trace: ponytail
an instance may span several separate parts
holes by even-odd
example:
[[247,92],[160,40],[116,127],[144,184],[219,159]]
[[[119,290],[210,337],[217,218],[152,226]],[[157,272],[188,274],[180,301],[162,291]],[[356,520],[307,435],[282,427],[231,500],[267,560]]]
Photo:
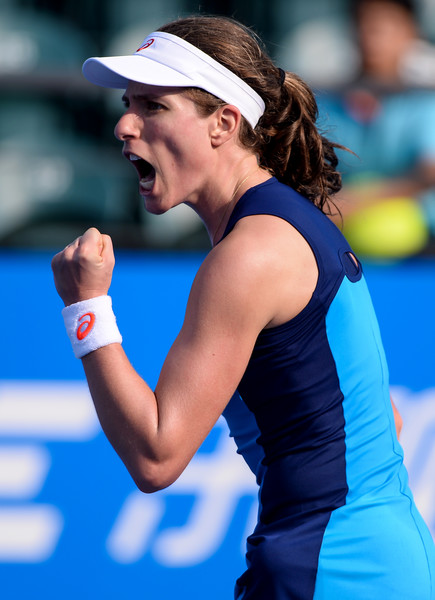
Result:
[[334,149],[343,147],[330,141],[321,134],[317,128],[318,109],[314,95],[305,82],[296,74],[287,72],[278,94],[276,104],[273,109],[270,102],[256,130],[262,141],[260,153],[260,163],[282,182],[287,184],[309,199],[327,214],[332,214],[331,204],[333,204],[331,197],[341,189],[341,174],[337,171],[338,159]]

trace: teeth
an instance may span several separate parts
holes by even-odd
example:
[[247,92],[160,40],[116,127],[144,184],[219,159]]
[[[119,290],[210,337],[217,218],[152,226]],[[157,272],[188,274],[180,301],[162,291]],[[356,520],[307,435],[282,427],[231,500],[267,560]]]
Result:
[[131,161],[135,161],[140,160],[142,159],[138,156],[134,154],[130,154],[129,156],[129,160]]
[[151,191],[154,185],[154,175],[151,179],[147,178],[142,178],[140,181],[140,187],[145,191]]

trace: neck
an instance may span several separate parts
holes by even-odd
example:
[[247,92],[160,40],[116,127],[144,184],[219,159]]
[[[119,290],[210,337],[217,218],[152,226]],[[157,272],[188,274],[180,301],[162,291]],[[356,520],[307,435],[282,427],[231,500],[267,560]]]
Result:
[[271,178],[270,174],[256,165],[254,169],[244,173],[238,178],[233,186],[233,190],[230,199],[219,207],[215,212],[211,227],[208,227],[209,236],[213,247],[221,240],[229,220],[234,208],[239,200],[247,190],[254,186],[264,182]]
[[[185,203],[196,212],[206,227],[212,246],[216,245],[221,239],[233,210],[241,196],[250,188],[266,181],[271,177],[270,173],[259,166],[256,155],[244,153],[242,157],[232,154],[229,159],[213,164],[202,183],[195,198],[186,199]],[[219,172],[219,179],[215,176]]]

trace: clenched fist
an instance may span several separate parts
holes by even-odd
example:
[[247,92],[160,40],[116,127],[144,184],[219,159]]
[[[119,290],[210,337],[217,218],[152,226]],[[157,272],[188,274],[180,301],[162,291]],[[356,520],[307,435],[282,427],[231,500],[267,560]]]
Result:
[[91,228],[69,245],[61,252],[55,255],[52,261],[52,267],[56,288],[66,307],[76,302],[107,294],[111,283],[112,274],[115,262],[112,241],[108,235],[102,234],[95,228]]

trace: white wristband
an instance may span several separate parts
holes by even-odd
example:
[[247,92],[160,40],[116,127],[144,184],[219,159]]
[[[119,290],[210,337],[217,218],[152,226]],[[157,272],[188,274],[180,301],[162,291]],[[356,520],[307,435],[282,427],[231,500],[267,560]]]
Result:
[[122,343],[122,338],[116,323],[116,318],[112,309],[112,302],[111,297],[107,295],[97,297],[75,303],[64,308],[62,312],[67,332],[71,342],[76,358],[80,358],[101,347],[114,343]]

